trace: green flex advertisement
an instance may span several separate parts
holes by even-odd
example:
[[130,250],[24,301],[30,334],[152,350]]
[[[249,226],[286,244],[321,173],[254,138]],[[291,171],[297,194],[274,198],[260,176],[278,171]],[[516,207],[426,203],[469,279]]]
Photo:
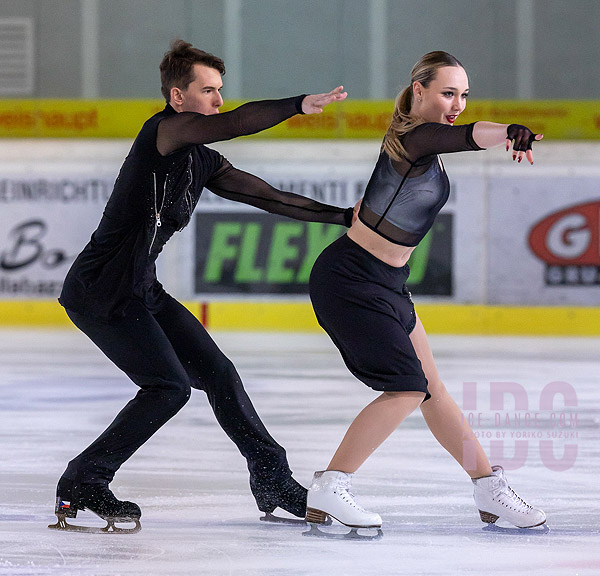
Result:
[[[263,213],[207,212],[196,215],[196,241],[195,294],[238,294],[267,295],[271,294],[288,295],[308,293],[309,275],[315,260],[323,249],[345,232],[345,228],[329,224],[298,221]],[[452,296],[452,214],[442,213],[438,217],[431,231],[412,254],[410,261],[411,273],[408,286],[416,294],[443,296]]]

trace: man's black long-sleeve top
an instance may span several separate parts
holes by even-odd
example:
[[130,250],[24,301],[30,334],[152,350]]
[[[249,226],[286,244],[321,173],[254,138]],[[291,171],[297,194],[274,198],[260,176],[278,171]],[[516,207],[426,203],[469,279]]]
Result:
[[[326,205],[307,198],[275,189],[259,178],[235,168],[219,153],[206,147],[207,143],[226,140],[264,130],[300,113],[303,96],[285,99],[251,102],[229,112],[207,116],[189,112],[178,113],[169,105],[145,122],[124,162],[98,227],[68,272],[59,301],[64,307],[82,314],[104,319],[120,316],[133,299],[141,299],[152,312],[159,311],[164,290],[156,277],[155,261],[165,244],[173,234],[187,225],[204,187],[222,197],[252,205],[270,212],[302,220],[330,223],[350,226],[351,210]],[[161,121],[161,141],[174,151],[164,156],[157,150],[157,135]]]

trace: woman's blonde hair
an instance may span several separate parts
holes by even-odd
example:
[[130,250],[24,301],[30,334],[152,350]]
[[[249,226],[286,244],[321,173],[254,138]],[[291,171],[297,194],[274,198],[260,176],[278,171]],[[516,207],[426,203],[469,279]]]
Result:
[[413,102],[413,84],[418,80],[425,88],[434,79],[439,68],[451,66],[464,68],[460,62],[452,55],[443,51],[434,51],[426,54],[415,64],[411,72],[411,84],[397,95],[395,102],[395,107],[391,123],[384,138],[382,147],[390,158],[399,161],[406,158],[407,154],[400,140],[403,135],[425,121],[423,119],[411,114]]

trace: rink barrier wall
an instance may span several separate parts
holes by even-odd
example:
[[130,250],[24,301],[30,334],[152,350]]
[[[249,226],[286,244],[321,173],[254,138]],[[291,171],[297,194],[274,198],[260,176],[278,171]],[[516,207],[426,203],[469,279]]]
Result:
[[[600,140],[584,142],[545,142],[537,147],[535,167],[516,165],[502,147],[480,153],[449,154],[443,159],[451,178],[451,195],[430,233],[431,243],[424,241],[415,252],[408,285],[429,331],[440,333],[595,334],[600,324],[595,308],[600,307]],[[132,143],[127,140],[12,139],[0,141],[0,302],[8,302],[0,311],[0,324],[60,325],[62,310],[44,309],[44,301],[55,303],[70,265],[98,223],[120,165]],[[231,203],[207,192],[201,196],[192,224],[173,237],[157,262],[157,273],[166,290],[181,301],[209,303],[200,308],[212,329],[317,330],[305,290],[312,259],[332,238],[328,230],[262,213],[241,203]],[[352,206],[363,192],[379,151],[379,143],[371,140],[309,141],[240,141],[219,143],[218,150],[242,169],[259,175],[277,187],[340,206]]]
[[[532,307],[469,305],[434,303],[417,304],[416,309],[428,333],[433,334],[529,335],[534,336],[600,336],[600,309],[593,307]],[[220,301],[216,302],[185,302],[186,307],[211,331],[261,331],[316,332],[321,331],[309,302],[251,302],[243,301],[231,302]],[[0,327],[68,328],[72,326],[63,308],[56,301],[0,301]]]

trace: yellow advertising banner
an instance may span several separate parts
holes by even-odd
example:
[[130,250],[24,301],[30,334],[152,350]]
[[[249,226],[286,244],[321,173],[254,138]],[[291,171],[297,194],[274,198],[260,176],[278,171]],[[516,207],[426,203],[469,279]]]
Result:
[[[145,120],[163,108],[164,103],[159,100],[16,100],[0,100],[0,138],[134,138]],[[468,123],[480,120],[528,125],[534,132],[543,132],[547,138],[558,140],[600,139],[600,101],[573,101],[563,100],[541,101],[506,101],[472,100],[460,118],[460,123]],[[393,110],[393,101],[351,100],[328,107],[321,115],[299,115],[252,138],[308,139],[381,139],[385,133]],[[228,101],[221,111],[226,111],[241,105],[241,101]]]
[[0,100],[0,137],[37,138],[134,138],[145,120],[163,108],[164,104],[156,100]]

